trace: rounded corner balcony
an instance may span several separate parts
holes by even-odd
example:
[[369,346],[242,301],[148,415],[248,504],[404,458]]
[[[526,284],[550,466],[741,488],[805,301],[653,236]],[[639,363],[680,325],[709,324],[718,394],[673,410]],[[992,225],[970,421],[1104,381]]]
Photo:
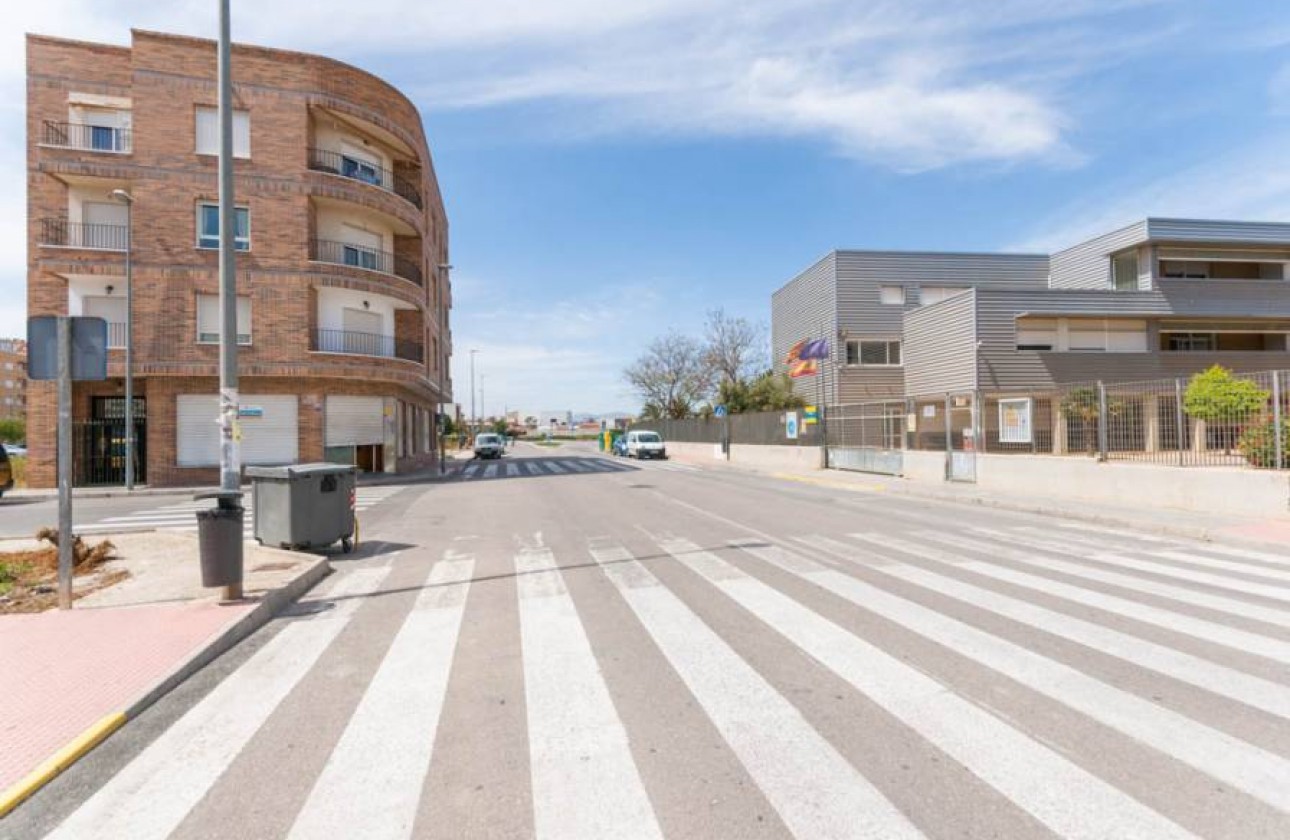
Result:
[[355,181],[398,196],[420,211],[425,210],[420,185],[411,178],[364,157],[318,147],[309,147],[308,152],[308,168],[313,171],[324,173]]
[[401,339],[391,335],[342,329],[320,329],[314,330],[311,352],[317,353],[364,357],[379,360],[395,360],[414,363],[419,366],[424,365],[424,346],[420,341]]
[[310,244],[310,261],[378,274],[382,279],[395,277],[424,288],[424,273],[419,261],[410,257],[360,244],[326,239],[311,239]]

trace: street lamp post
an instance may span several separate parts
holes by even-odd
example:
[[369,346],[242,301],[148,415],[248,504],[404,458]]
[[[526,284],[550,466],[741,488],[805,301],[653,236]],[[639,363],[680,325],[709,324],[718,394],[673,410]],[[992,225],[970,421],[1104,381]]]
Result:
[[475,426],[477,422],[475,395],[475,375],[474,368],[475,356],[479,350],[471,348],[470,353],[471,396],[471,430],[472,438],[475,431]]
[[479,396],[480,404],[480,420],[479,427],[482,429],[487,417],[485,399],[484,383],[486,379],[486,374],[480,374]]
[[125,293],[126,301],[124,349],[125,381],[124,414],[125,436],[125,486],[128,492],[134,490],[135,472],[135,432],[133,410],[132,335],[132,209],[134,197],[124,189],[116,189],[111,192],[110,197],[125,204],[127,215],[127,236],[125,256]]

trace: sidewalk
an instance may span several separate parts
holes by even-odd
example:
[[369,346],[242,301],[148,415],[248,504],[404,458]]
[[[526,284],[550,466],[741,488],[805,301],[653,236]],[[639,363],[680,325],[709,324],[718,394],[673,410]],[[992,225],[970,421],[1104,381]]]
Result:
[[330,572],[327,558],[245,544],[245,601],[231,605],[218,605],[211,590],[201,589],[194,534],[160,533],[109,535],[122,559],[108,564],[129,571],[129,579],[79,598],[72,610],[0,616],[0,647],[6,690],[0,693],[0,818],[126,722],[288,605]]
[[931,483],[895,477],[833,469],[796,470],[768,469],[714,459],[682,455],[673,457],[678,461],[719,469],[725,469],[860,493],[884,493],[959,504],[980,505],[1001,509],[1048,515],[1098,524],[1128,528],[1153,533],[1283,552],[1290,550],[1290,516],[1272,518],[1242,517],[1191,510],[1156,508],[1127,509],[1101,504],[1053,497],[985,492],[970,483],[951,482]]

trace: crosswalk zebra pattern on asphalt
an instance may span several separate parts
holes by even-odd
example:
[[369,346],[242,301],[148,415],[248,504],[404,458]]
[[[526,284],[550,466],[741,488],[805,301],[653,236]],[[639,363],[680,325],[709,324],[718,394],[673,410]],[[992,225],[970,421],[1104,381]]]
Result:
[[[765,835],[803,838],[903,838],[971,836],[984,825],[1007,837],[1132,838],[1290,838],[1290,556],[1062,526],[1041,531],[1023,527],[805,534],[784,540],[646,534],[631,544],[601,536],[556,551],[538,535],[516,536],[517,550],[489,561],[458,546],[416,574],[425,581],[328,757],[289,818],[291,838],[424,836],[427,782],[445,737],[471,737],[472,750],[500,750],[487,726],[467,734],[442,732],[439,721],[468,655],[520,660],[527,789],[490,791],[498,803],[530,801],[528,823],[505,835],[557,840],[667,837],[674,784],[700,798],[710,779],[688,778],[687,751],[712,742],[659,719],[659,735],[626,710],[605,656],[663,668],[720,739],[726,759],[752,782],[733,793],[767,803]],[[356,618],[360,597],[384,591],[394,561],[335,578],[314,599],[339,606],[287,626],[95,793],[50,836],[58,839],[168,838],[220,780],[220,773]],[[487,651],[458,645],[460,628],[487,620],[473,594],[480,586],[507,586],[513,630],[491,634]],[[883,726],[849,732],[862,746],[839,742],[837,724],[862,716]],[[658,749],[671,752],[673,773],[665,779],[641,769]],[[640,630],[634,648],[608,647],[624,620]],[[900,774],[873,772],[868,763],[897,750]],[[436,819],[452,822],[452,797],[427,805]],[[953,791],[933,797],[926,773],[953,784]],[[765,653],[743,628],[752,626],[772,642]],[[963,824],[943,823],[948,808]]]
[[641,469],[647,469],[683,473],[701,472],[701,468],[690,465],[666,461],[617,461],[604,458],[572,457],[555,459],[551,458],[469,462],[460,469],[458,477],[465,481],[485,479],[539,477],[554,475],[631,473]]
[[[196,512],[213,507],[212,501],[186,501],[166,505],[125,515],[104,518],[88,524],[75,526],[75,533],[85,535],[140,530],[150,530],[184,532],[193,532],[197,531]],[[355,496],[355,510],[361,513],[384,500],[401,489],[397,487],[358,487]],[[251,539],[254,532],[254,507],[248,498],[244,520],[244,533],[247,539]]]

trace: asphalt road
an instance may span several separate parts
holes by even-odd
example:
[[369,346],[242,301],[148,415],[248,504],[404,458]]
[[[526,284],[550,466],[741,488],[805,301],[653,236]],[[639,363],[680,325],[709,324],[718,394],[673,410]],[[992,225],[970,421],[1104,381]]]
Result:
[[403,489],[372,510],[364,529],[374,540],[298,606],[189,681],[0,823],[0,836],[72,838],[658,838],[1290,838],[1290,554],[1280,556],[1106,529],[1056,519],[832,489],[670,463],[625,464],[580,450],[521,448],[500,463],[473,466],[458,481]]

